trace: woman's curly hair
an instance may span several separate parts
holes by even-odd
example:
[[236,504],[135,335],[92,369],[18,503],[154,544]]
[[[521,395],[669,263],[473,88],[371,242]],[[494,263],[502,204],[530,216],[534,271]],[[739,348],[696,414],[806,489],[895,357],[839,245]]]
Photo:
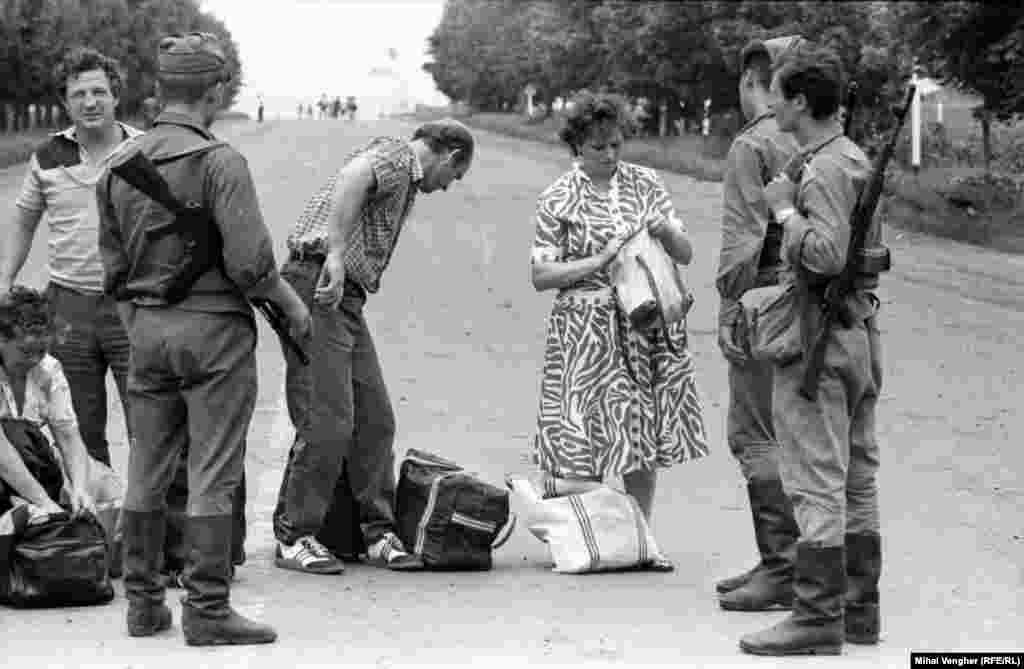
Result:
[[6,339],[11,339],[18,335],[28,334],[43,335],[54,335],[57,329],[52,313],[50,300],[43,294],[33,289],[21,285],[12,287],[8,295],[0,297],[0,336]]
[[635,120],[626,99],[620,95],[607,93],[594,93],[584,90],[572,98],[570,110],[565,118],[563,127],[559,134],[560,139],[569,145],[573,155],[578,155],[581,146],[595,126],[612,123],[622,131],[624,137],[630,137],[635,131]]

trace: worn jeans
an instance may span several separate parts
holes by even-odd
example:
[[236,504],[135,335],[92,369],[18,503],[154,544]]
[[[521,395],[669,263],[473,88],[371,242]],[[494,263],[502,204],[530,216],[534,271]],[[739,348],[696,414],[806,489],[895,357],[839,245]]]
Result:
[[130,425],[126,386],[129,366],[129,339],[118,313],[115,300],[100,293],[80,292],[51,282],[46,291],[62,333],[51,352],[60,362],[68,381],[81,435],[87,450],[94,459],[110,466],[109,445],[106,436],[108,413],[106,377],[108,369],[113,373],[128,426],[129,441],[132,434]]
[[879,462],[879,450],[875,434],[875,411],[881,385],[879,336],[872,318],[869,324],[861,323],[850,329],[833,329],[830,333],[816,402],[809,402],[798,393],[805,367],[804,359],[784,367],[775,367],[773,395],[773,413],[775,432],[781,448],[781,471],[784,488],[793,502],[795,517],[804,542],[819,542],[825,546],[843,546],[845,533],[878,533],[880,526],[876,479]]
[[741,362],[729,361],[728,376],[730,397],[727,415],[727,438],[730,449],[740,466],[742,474],[747,482],[755,480],[774,480],[779,478],[779,448],[775,438],[772,415],[773,376],[774,366],[770,363],[748,360]]
[[128,387],[129,403],[135,438],[129,457],[125,509],[144,512],[165,509],[167,493],[175,476],[182,451],[187,447],[188,497],[186,512],[189,517],[232,515],[242,479],[246,439],[255,404],[258,383],[255,355],[256,329],[253,317],[235,313],[201,313],[172,308],[136,308],[127,327],[133,351]]
[[394,507],[395,479],[393,446],[395,431],[394,416],[373,341],[363,315],[366,293],[359,285],[347,280],[340,308],[334,309],[315,304],[312,297],[323,263],[310,260],[289,260],[280,272],[311,310],[314,336],[309,352],[312,364],[303,367],[290,351],[286,351],[286,394],[290,416],[297,434],[290,450],[274,516],[274,529],[277,539],[287,544],[319,531],[334,498],[334,489],[346,462],[353,495],[358,504],[363,532],[368,544],[374,542],[386,532],[394,531]]

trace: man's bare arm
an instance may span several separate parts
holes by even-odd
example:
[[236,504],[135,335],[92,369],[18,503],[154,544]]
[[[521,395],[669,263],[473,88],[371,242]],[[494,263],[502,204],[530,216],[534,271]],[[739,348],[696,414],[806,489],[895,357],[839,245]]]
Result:
[[21,270],[31,249],[32,243],[43,212],[16,207],[16,213],[12,222],[3,232],[0,247],[0,292],[6,293]]
[[328,235],[329,253],[339,257],[343,257],[357,228],[360,215],[369,195],[376,186],[376,178],[370,161],[364,157],[358,157],[342,169],[333,197]]

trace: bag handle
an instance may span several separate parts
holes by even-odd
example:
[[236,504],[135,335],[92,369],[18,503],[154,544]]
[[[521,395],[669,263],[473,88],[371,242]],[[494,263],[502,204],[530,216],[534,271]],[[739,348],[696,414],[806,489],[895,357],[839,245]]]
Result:
[[510,512],[509,519],[499,532],[491,546],[493,550],[495,550],[503,546],[510,538],[516,526],[517,520],[516,513]]

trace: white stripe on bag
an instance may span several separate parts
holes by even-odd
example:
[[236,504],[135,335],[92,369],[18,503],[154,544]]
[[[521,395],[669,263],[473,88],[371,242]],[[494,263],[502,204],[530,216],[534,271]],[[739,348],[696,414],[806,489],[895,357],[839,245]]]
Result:
[[476,519],[458,512],[454,512],[451,517],[451,522],[473,529],[490,534],[495,532],[497,528],[497,523]]

